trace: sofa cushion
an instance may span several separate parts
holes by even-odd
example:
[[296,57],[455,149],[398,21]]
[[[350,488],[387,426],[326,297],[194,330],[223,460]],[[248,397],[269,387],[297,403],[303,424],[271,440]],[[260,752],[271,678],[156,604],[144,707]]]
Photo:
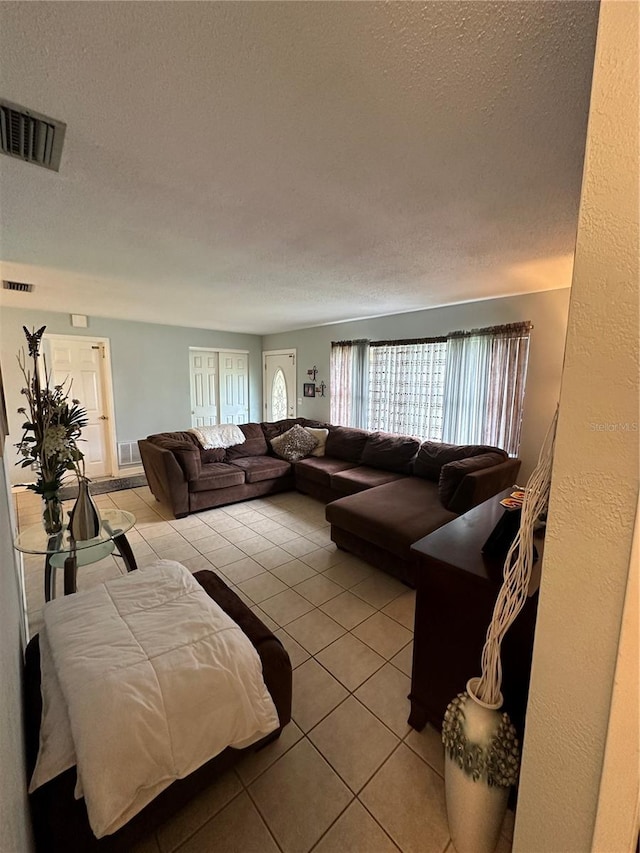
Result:
[[331,475],[331,488],[343,495],[352,494],[400,479],[406,479],[405,475],[368,466],[358,466]]
[[148,441],[162,447],[167,440],[176,441],[187,442],[199,449],[200,445],[194,434],[187,431],[172,431],[149,435],[147,438]]
[[209,463],[202,466],[201,474],[197,480],[189,482],[189,492],[200,492],[225,488],[230,486],[241,485],[245,484],[245,475],[243,471],[234,465],[223,463]]
[[480,445],[458,445],[429,441],[424,441],[420,447],[417,455],[413,462],[413,475],[438,482],[440,477],[440,472],[443,466],[447,464],[491,452],[501,454],[503,459],[507,457],[506,453],[498,448]]
[[225,459],[226,463],[239,458],[261,456],[268,454],[268,448],[261,425],[257,423],[240,424],[239,427],[245,437],[245,441],[241,444],[235,445],[226,449]]
[[288,476],[292,473],[292,467],[289,462],[269,456],[258,456],[235,459],[231,464],[239,468],[244,471],[247,483],[253,483]]
[[411,470],[411,462],[416,455],[420,447],[420,440],[402,435],[380,432],[375,432],[370,434],[363,450],[361,461],[363,465],[367,465],[386,470],[404,474],[409,474]]
[[295,463],[295,467],[296,477],[300,477],[330,488],[332,475],[338,472],[358,467],[353,463],[325,456],[320,458],[312,457],[308,457]]
[[212,462],[221,462],[225,461],[226,451],[224,448],[220,448],[206,449],[200,448],[200,457],[203,464],[206,464]]
[[444,507],[449,508],[452,500],[463,478],[469,473],[498,465],[505,460],[506,454],[499,452],[488,452],[483,454],[448,463],[442,467],[439,480],[439,496]]
[[346,461],[357,463],[361,461],[362,453],[370,434],[368,431],[349,427],[340,426],[330,427],[325,449],[325,455]]
[[277,456],[290,462],[296,462],[305,457],[311,454],[312,450],[318,445],[318,440],[301,426],[296,423],[291,429],[279,436],[272,439],[270,443],[272,448]]
[[458,516],[447,510],[440,503],[437,484],[415,477],[408,477],[379,487],[341,498],[328,504],[326,508],[326,518],[331,524],[365,540],[404,559],[410,559],[410,547],[414,542]]
[[311,455],[317,457],[321,457],[325,455],[326,446],[326,442],[329,432],[328,428],[317,428],[304,426],[305,431],[317,439],[317,446],[312,450]]
[[266,441],[269,442],[274,438],[282,434],[292,428],[300,420],[295,418],[290,418],[272,422],[263,422],[260,424]]

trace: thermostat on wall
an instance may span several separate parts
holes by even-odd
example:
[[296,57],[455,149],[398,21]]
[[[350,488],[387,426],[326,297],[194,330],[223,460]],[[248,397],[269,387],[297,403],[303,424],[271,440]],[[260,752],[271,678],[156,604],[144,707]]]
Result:
[[84,328],[88,328],[88,317],[85,315],[75,314],[71,314],[71,324],[73,327]]

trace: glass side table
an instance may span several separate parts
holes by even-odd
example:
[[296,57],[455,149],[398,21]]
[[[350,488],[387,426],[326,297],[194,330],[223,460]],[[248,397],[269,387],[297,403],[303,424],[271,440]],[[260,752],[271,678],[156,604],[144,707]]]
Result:
[[58,533],[51,536],[45,531],[41,523],[29,526],[19,533],[14,542],[14,547],[24,553],[45,555],[44,589],[45,601],[50,601],[55,595],[55,572],[57,568],[64,568],[64,595],[76,592],[77,567],[97,562],[117,550],[117,555],[121,557],[129,573],[137,568],[134,555],[125,534],[135,525],[135,517],[131,512],[115,509],[100,510],[101,528],[98,536],[89,540],[73,540],[67,526]]

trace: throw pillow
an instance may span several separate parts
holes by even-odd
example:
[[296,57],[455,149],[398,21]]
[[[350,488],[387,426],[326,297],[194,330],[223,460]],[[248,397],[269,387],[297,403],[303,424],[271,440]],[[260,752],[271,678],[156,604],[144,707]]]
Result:
[[439,497],[444,507],[452,511],[462,511],[455,508],[452,502],[459,486],[467,474],[498,465],[505,461],[506,454],[499,452],[489,452],[459,460],[453,461],[444,465],[441,470],[439,480]]
[[271,445],[276,455],[290,462],[296,462],[308,455],[315,449],[318,444],[318,440],[313,436],[306,432],[304,428],[296,424],[291,429],[279,436],[271,440]]
[[325,428],[321,428],[303,427],[304,430],[309,433],[312,437],[316,438],[318,443],[311,453],[311,456],[317,457],[321,457],[325,455],[325,448],[329,430]]

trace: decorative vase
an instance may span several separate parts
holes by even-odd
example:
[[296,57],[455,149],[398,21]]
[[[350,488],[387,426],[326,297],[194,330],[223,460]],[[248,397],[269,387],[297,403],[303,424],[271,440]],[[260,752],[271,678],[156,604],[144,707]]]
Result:
[[63,517],[62,504],[57,494],[43,497],[43,525],[47,534],[51,536],[58,534],[62,530],[63,524]]
[[70,514],[69,523],[69,529],[74,540],[79,541],[89,540],[98,537],[101,529],[101,518],[97,507],[90,494],[88,485],[89,481],[86,477],[79,477],[79,488],[78,497]]
[[452,841],[457,853],[493,853],[497,845],[508,801],[510,787],[517,779],[519,752],[516,732],[507,714],[499,711],[503,701],[501,693],[497,704],[487,704],[477,697],[475,690],[480,679],[475,678],[468,681],[466,692],[460,694],[449,704],[444,719],[442,737],[445,748],[445,791],[448,822]]

